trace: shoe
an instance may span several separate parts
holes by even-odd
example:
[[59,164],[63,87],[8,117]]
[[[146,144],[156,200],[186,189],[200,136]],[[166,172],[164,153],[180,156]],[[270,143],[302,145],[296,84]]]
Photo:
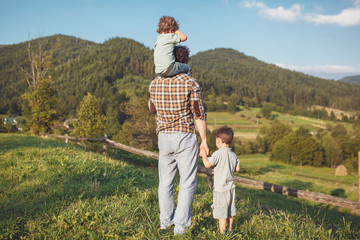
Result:
[[185,233],[186,230],[187,229],[181,226],[175,226],[174,231],[174,235],[179,235]]
[[160,226],[161,231],[162,230],[166,230],[169,229],[173,226],[175,225],[172,224],[168,226]]

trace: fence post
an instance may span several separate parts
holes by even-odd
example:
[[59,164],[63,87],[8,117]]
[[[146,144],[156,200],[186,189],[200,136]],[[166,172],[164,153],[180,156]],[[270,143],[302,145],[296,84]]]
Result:
[[104,134],[103,143],[103,156],[107,156],[108,152],[108,144],[106,140],[107,139],[107,135],[105,134]]
[[66,138],[65,137],[65,142],[67,145],[69,141],[68,137],[68,134],[65,134]]

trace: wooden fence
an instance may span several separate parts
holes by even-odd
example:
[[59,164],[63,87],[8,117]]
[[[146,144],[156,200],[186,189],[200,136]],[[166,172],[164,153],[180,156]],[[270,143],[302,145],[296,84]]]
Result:
[[[247,187],[268,191],[298,198],[332,205],[336,206],[350,209],[352,213],[360,214],[360,202],[350,200],[321,193],[312,192],[295,189],[273,184],[249,179],[237,176],[235,176],[235,182],[240,185]],[[101,142],[103,143],[103,155],[107,155],[107,151],[109,145],[118,149],[124,150],[128,152],[158,160],[159,156],[158,153],[150,152],[152,151],[143,150],[128,146],[111,140],[105,137],[101,139],[87,138],[79,138],[68,136],[57,135],[47,134],[40,134],[41,136],[46,137],[50,137],[55,138],[64,139],[67,144],[69,140],[78,141]],[[208,169],[201,165],[198,165],[198,172],[202,173],[207,175],[207,181],[210,189],[212,185],[212,171]],[[360,165],[359,167],[359,176],[360,174]],[[360,152],[359,154],[359,160],[360,158]],[[360,191],[360,185],[359,187],[359,193]],[[359,180],[360,182],[360,175]]]

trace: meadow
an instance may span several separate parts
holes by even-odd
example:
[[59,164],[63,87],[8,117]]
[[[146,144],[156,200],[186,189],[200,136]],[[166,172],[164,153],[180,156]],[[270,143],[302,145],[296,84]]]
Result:
[[[156,161],[110,148],[109,157],[86,150],[76,144],[66,144],[60,141],[16,134],[0,134],[0,239],[173,239],[346,239],[360,239],[360,217],[338,208],[285,196],[274,193],[237,186],[237,212],[233,232],[221,236],[217,230],[217,224],[211,215],[212,194],[207,186],[205,176],[199,175],[198,189],[193,203],[191,228],[183,236],[173,236],[172,230],[159,230],[157,191],[157,178]],[[257,168],[255,160],[252,164],[242,159],[245,169]],[[177,195],[178,186],[176,181],[174,190]],[[255,155],[253,160],[259,157]]]
[[335,176],[335,169],[323,167],[295,166],[279,162],[274,162],[270,161],[268,155],[258,154],[246,155],[239,156],[240,161],[243,169],[240,172],[240,176],[256,180],[270,183],[289,187],[306,191],[319,192],[335,196],[349,199],[355,201],[359,201],[358,188],[358,179],[356,175],[339,176]]
[[[242,140],[254,140],[259,133],[259,129],[263,126],[269,125],[272,121],[260,116],[260,108],[241,108],[241,110],[235,113],[223,112],[207,112],[207,121],[209,130],[213,130],[222,125],[227,125],[233,128],[236,136]],[[273,111],[272,114],[273,118],[283,123],[289,124],[293,130],[297,130],[300,127],[304,127],[310,130],[315,132],[321,129],[325,129],[327,124],[334,126],[338,123],[333,121],[325,120],[301,116],[292,115]],[[351,131],[352,127],[352,124],[343,122],[340,123],[345,126],[348,131]]]

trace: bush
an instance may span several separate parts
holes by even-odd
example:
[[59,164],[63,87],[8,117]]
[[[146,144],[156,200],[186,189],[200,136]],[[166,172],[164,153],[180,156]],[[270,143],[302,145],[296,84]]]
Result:
[[[322,146],[310,135],[306,136],[298,135],[294,131],[274,144],[274,146],[271,152],[271,160],[277,160],[295,165],[306,165],[315,166],[319,167],[324,165],[324,150]],[[301,130],[300,133],[304,133]]]

